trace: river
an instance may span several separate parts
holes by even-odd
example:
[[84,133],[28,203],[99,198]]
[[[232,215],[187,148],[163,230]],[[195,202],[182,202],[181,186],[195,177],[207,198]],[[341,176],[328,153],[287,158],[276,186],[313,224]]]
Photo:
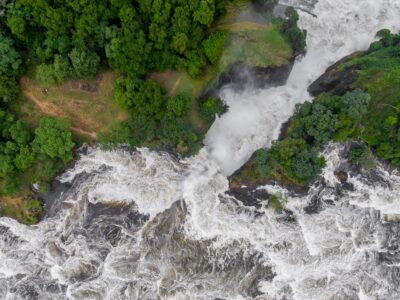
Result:
[[[304,0],[280,0],[282,4],[300,6],[300,26],[308,31],[307,54],[296,61],[287,83],[283,86],[256,90],[249,88],[239,92],[227,87],[221,90],[221,96],[230,107],[229,112],[216,121],[207,135],[204,148],[194,157],[179,161],[170,155],[142,149],[133,154],[122,151],[104,152],[97,148],[90,149],[58,179],[67,187],[60,193],[55,193],[46,218],[36,226],[24,226],[9,218],[0,218],[0,299],[200,299],[297,299],[380,299],[400,299],[400,223],[396,222],[400,214],[400,176],[379,166],[371,172],[353,172],[344,159],[345,145],[331,144],[323,151],[328,163],[320,179],[312,187],[307,195],[296,195],[278,186],[265,186],[259,188],[286,196],[288,212],[279,214],[266,207],[267,200],[261,200],[261,207],[247,207],[227,193],[228,184],[227,176],[243,165],[255,150],[268,145],[278,137],[281,124],[290,117],[296,104],[309,99],[307,88],[330,64],[355,51],[366,49],[380,28],[399,30],[400,0],[321,0],[317,2]],[[339,167],[349,173],[348,187],[343,186],[333,174]],[[315,209],[308,209],[312,203]]]

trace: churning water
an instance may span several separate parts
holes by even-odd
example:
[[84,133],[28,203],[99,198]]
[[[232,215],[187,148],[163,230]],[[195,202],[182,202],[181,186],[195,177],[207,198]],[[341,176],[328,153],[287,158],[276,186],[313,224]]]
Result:
[[[319,17],[302,12],[300,26],[308,30],[308,54],[297,62],[285,86],[261,90],[246,90],[238,94],[226,88],[222,93],[231,110],[216,122],[208,134],[205,148],[195,157],[180,162],[171,156],[143,149],[132,155],[123,151],[107,152],[91,148],[72,168],[59,178],[68,188],[54,199],[54,203],[48,207],[48,215],[39,225],[27,227],[7,218],[0,218],[0,299],[275,299],[400,299],[400,202],[400,176],[379,166],[370,172],[352,170],[343,158],[347,146],[334,144],[328,146],[324,153],[329,162],[321,178],[306,195],[296,195],[278,186],[259,187],[288,198],[287,212],[279,214],[266,208],[267,200],[261,200],[261,207],[247,207],[225,193],[229,187],[226,176],[242,165],[252,152],[276,139],[281,125],[291,114],[295,104],[308,99],[307,87],[329,64],[354,51],[365,49],[374,37],[375,32],[383,27],[399,29],[400,0],[345,0],[295,1],[280,1],[300,6]],[[348,184],[343,185],[333,174],[339,169],[349,172]]]

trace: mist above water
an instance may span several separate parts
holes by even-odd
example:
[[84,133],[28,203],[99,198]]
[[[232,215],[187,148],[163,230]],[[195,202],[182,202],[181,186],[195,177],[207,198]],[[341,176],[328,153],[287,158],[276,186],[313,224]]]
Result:
[[229,113],[224,115],[215,122],[208,133],[205,141],[207,149],[212,157],[218,164],[225,175],[229,175],[245,163],[255,150],[270,145],[272,141],[278,138],[281,124],[285,122],[292,114],[296,104],[311,99],[307,91],[308,86],[322,74],[330,65],[347,55],[360,50],[366,50],[374,39],[377,31],[383,28],[388,28],[392,30],[399,30],[398,14],[400,10],[400,1],[394,0],[369,0],[355,1],[351,0],[329,1],[319,1],[313,9],[313,1],[294,1],[284,0],[279,3],[302,7],[313,12],[317,18],[303,11],[299,11],[300,17],[299,26],[307,31],[307,54],[303,57],[298,58],[287,82],[284,86],[267,89],[257,89],[251,88],[238,92],[228,86],[219,93],[229,107]]
[[[278,214],[266,207],[269,200],[261,199],[261,208],[247,207],[233,197],[226,194],[228,183],[226,176],[240,166],[253,151],[268,144],[278,136],[280,126],[291,114],[295,104],[308,99],[306,90],[309,83],[321,74],[329,64],[355,50],[366,49],[376,31],[384,27],[394,28],[400,14],[400,1],[344,1],[322,0],[313,7],[309,1],[289,1],[295,5],[303,5],[319,18],[301,12],[300,26],[308,30],[308,54],[296,63],[287,84],[283,87],[237,93],[227,88],[221,93],[232,109],[216,122],[207,137],[207,146],[195,157],[179,161],[169,155],[142,149],[132,155],[123,151],[107,152],[91,148],[73,167],[60,177],[67,189],[55,199],[51,209],[54,213],[37,225],[28,227],[8,218],[0,218],[0,299],[186,299],[283,299],[357,299],[398,300],[400,293],[400,223],[396,222],[400,213],[400,177],[396,172],[389,173],[380,166],[372,172],[352,172],[345,159],[346,145],[330,144],[324,152],[328,163],[320,179],[310,190],[309,195],[295,195],[280,186],[259,187],[273,193],[278,193],[287,198],[289,213]],[[333,174],[338,169],[348,170],[350,187],[344,187]]]

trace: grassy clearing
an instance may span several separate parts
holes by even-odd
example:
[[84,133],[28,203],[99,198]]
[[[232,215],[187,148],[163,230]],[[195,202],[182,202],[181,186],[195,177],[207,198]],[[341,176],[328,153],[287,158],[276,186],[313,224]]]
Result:
[[233,2],[228,6],[227,15],[218,22],[213,30],[229,31],[230,35],[227,45],[223,53],[218,67],[221,72],[226,71],[234,62],[241,62],[250,65],[265,68],[286,65],[293,55],[293,49],[280,32],[280,25],[274,23],[261,15],[252,8],[250,1],[239,0]]
[[[21,120],[27,123],[30,127],[34,128],[38,126],[40,118],[44,116],[52,116],[69,120],[76,139],[80,141],[92,142],[96,140],[97,133],[109,131],[113,125],[126,119],[128,115],[115,103],[113,95],[114,84],[118,74],[110,71],[103,72],[97,79],[88,81],[78,81],[70,80],[60,85],[47,87],[43,86],[34,79],[34,72],[30,71],[21,81],[22,94],[13,105],[13,108]],[[49,183],[57,173],[63,169],[63,164],[56,165],[52,162],[37,160],[31,168],[19,175],[15,180],[20,186],[18,193],[11,197],[0,195],[0,215],[14,218],[23,223],[28,224],[37,223],[42,210],[40,202],[35,199],[30,186],[34,183],[39,183],[42,191],[45,191]],[[0,192],[3,183],[0,179]],[[48,91],[44,92],[45,87]]]
[[[42,85],[32,78],[32,76],[24,77],[21,81],[22,94],[20,98],[14,105],[16,111],[22,119],[29,125],[33,127],[37,126],[41,117],[45,115],[68,119],[71,123],[71,128],[78,137],[91,141],[96,140],[97,133],[108,131],[112,125],[127,118],[127,113],[122,110],[113,100],[113,91],[115,81],[118,75],[114,72],[110,71],[105,71],[94,80],[86,81],[80,81],[70,80],[60,85],[47,87]],[[46,87],[48,92],[43,92]]]
[[269,67],[277,67],[287,64],[293,55],[293,50],[279,31],[279,27],[276,25],[268,25],[254,24],[257,29],[244,29],[247,27],[234,27],[235,32],[231,35],[229,43],[223,53],[220,61],[219,68],[222,71],[226,71],[234,62],[241,62],[249,65],[266,68]]

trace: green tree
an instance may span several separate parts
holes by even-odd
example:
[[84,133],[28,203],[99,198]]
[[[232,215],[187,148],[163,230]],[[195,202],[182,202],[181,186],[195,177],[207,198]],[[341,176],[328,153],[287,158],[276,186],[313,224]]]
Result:
[[348,158],[351,163],[358,165],[362,167],[367,170],[371,170],[371,169],[375,168],[376,164],[375,159],[370,149],[370,148],[365,145],[361,145],[353,148],[349,151]]
[[165,113],[165,109],[167,97],[159,84],[154,81],[150,80],[143,81],[136,78],[128,78],[122,79],[117,80],[115,91],[115,98],[118,104],[141,116],[152,118],[155,120],[160,120]]
[[19,171],[24,171],[28,169],[28,168],[32,166],[35,160],[35,154],[33,153],[31,148],[27,146],[25,146],[21,148],[20,147],[19,151],[14,160],[14,164]]
[[285,11],[286,19],[282,27],[282,31],[289,41],[296,52],[304,52],[306,45],[306,31],[299,28],[297,24],[299,19],[299,15],[294,7],[288,6]]
[[182,96],[183,95],[179,95],[176,97],[171,97],[168,99],[167,106],[167,114],[171,117],[181,118],[186,116],[189,112],[191,108],[191,103],[192,101],[190,97]]
[[10,135],[12,139],[13,140],[21,147],[29,144],[32,138],[31,139],[31,134],[22,121],[18,120],[16,122],[12,124],[9,128]]
[[257,169],[259,173],[262,177],[266,177],[270,176],[277,166],[276,165],[276,161],[269,157],[269,151],[266,149],[262,149],[256,152],[256,159]]
[[48,85],[59,84],[71,77],[71,67],[68,59],[64,58],[59,55],[55,55],[55,59],[53,64],[42,64],[37,67],[36,74],[36,78],[41,82]]
[[315,149],[307,150],[309,149],[298,152],[294,157],[291,169],[293,173],[295,180],[301,182],[305,183],[312,182],[317,179],[322,169],[325,165],[325,159],[319,156],[319,152]]
[[210,98],[204,100],[200,102],[200,112],[201,116],[205,121],[209,123],[213,122],[216,116],[217,115],[221,115],[226,109],[226,108],[223,102],[218,98],[214,97],[210,97]]
[[299,17],[298,13],[294,7],[290,6],[288,7],[287,7],[285,11],[285,15],[287,19],[287,21],[285,25],[288,28],[292,27],[296,27],[299,19]]
[[0,75],[0,102],[6,103],[10,103],[11,102],[18,96],[19,92],[19,85],[15,77],[12,77],[4,75]]
[[75,48],[70,52],[69,57],[71,61],[73,69],[73,73],[75,77],[80,78],[91,78],[95,77],[99,70],[100,60],[99,56],[94,52],[88,51],[83,49],[79,47],[80,48]]
[[187,64],[188,72],[191,77],[195,77],[201,74],[202,71],[206,64],[206,60],[202,53],[198,51],[191,51],[187,53]]
[[306,32],[302,30],[297,27],[291,27],[285,31],[285,33],[290,43],[291,43],[293,47],[296,51],[300,52],[304,51],[304,50],[306,46]]
[[13,45],[14,43],[12,39],[8,38],[0,31],[0,75],[15,76],[19,75],[21,71],[22,61],[21,55],[17,52]]
[[213,21],[214,17],[215,9],[215,5],[214,0],[200,0],[198,8],[195,11],[193,15],[195,21],[207,26],[210,26]]
[[57,120],[53,118],[44,117],[40,121],[40,125],[35,131],[35,137],[32,146],[33,149],[36,153],[46,155],[52,158],[60,158],[64,163],[68,163],[73,157],[73,149],[75,144],[72,140],[72,134],[69,128],[68,122],[61,120]]
[[388,47],[393,45],[394,39],[392,34],[390,30],[388,29],[383,29],[379,31],[378,31],[376,35],[379,39],[380,37],[380,42],[385,46],[383,47]]
[[206,55],[210,62],[214,65],[218,64],[220,58],[224,49],[226,41],[228,36],[227,32],[219,31],[217,31],[209,36],[203,43],[204,50]]
[[189,40],[186,34],[184,33],[177,33],[173,38],[172,45],[175,51],[182,54],[183,53],[184,53],[188,46],[189,42]]
[[151,142],[156,136],[156,122],[152,119],[138,115],[136,116],[131,116],[128,120],[117,125],[113,128],[111,132],[107,134],[103,134],[99,135],[99,139],[101,144],[103,148],[108,149],[114,149],[120,147],[120,145],[124,144],[128,145],[131,151],[135,150],[136,148],[144,143]]

